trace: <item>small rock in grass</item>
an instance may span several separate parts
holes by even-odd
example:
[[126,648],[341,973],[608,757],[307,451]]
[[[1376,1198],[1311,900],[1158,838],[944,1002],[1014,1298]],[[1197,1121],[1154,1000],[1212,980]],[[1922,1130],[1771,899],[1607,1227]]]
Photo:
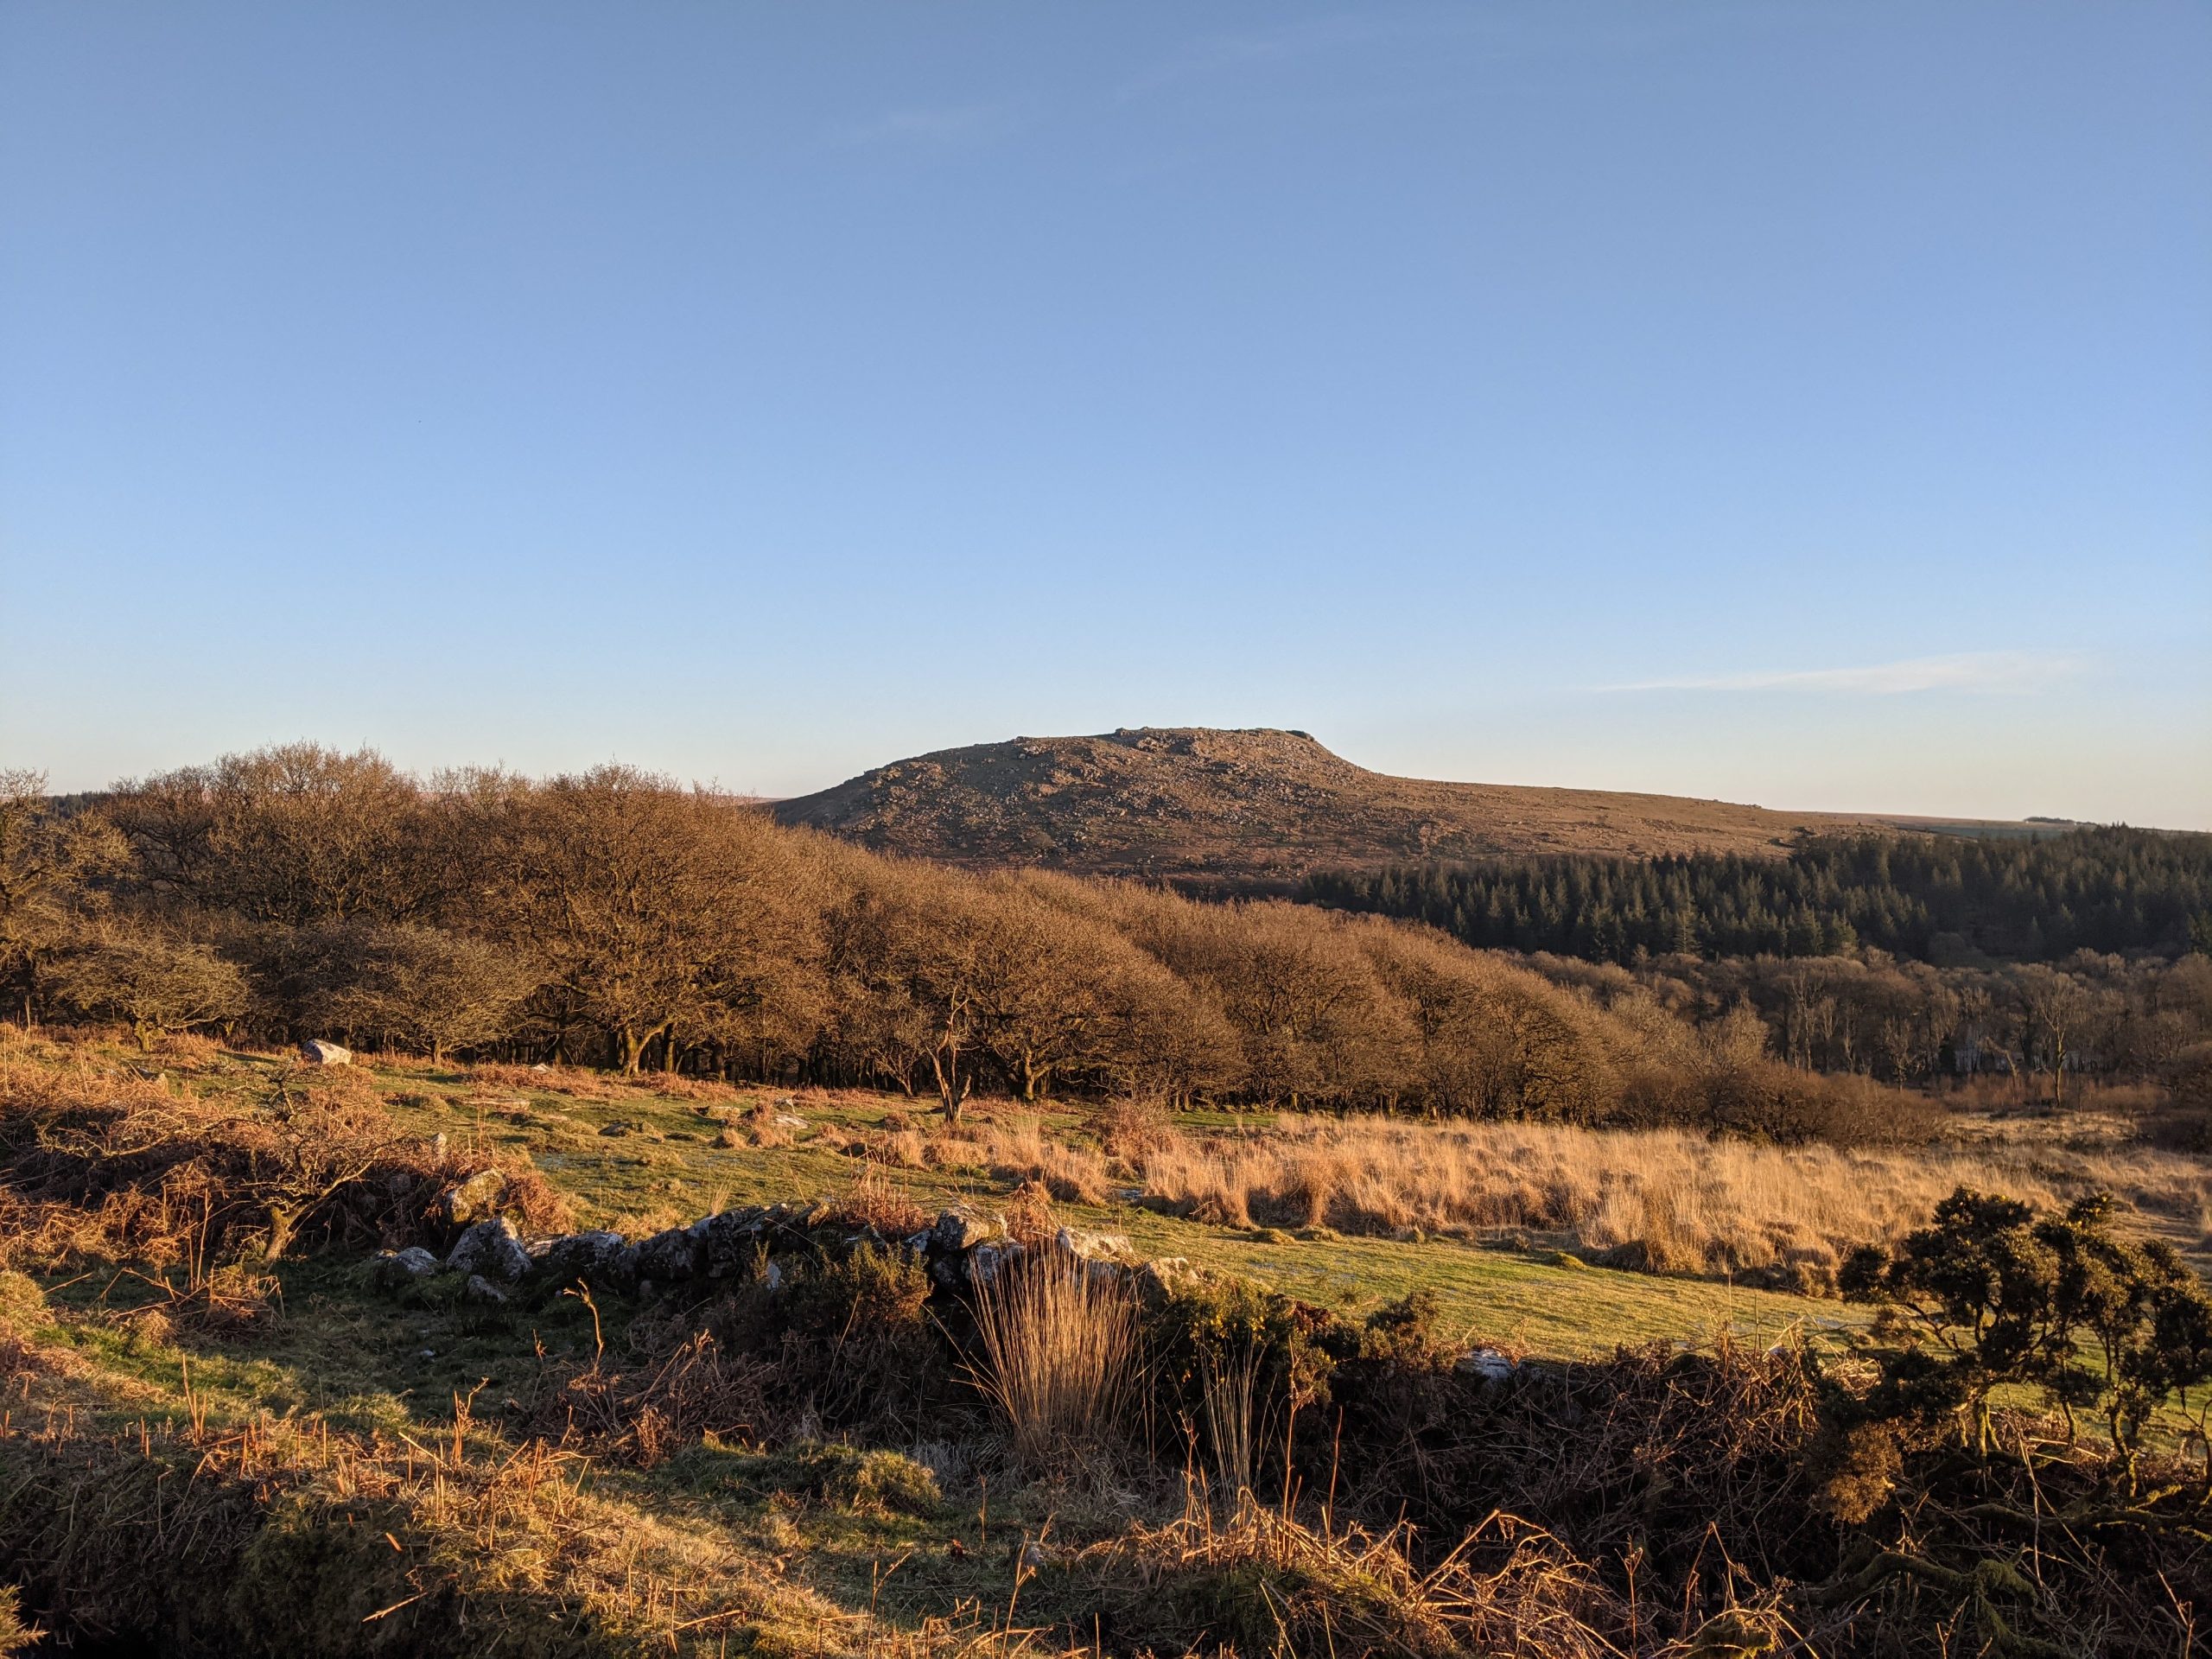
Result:
[[435,1272],[440,1265],[433,1253],[419,1245],[395,1252],[383,1252],[374,1258],[372,1268],[373,1281],[378,1287],[388,1290],[396,1289]]
[[438,1211],[448,1225],[467,1226],[491,1217],[505,1189],[505,1177],[497,1169],[486,1169],[448,1189],[438,1199]]
[[299,1046],[299,1053],[308,1064],[321,1066],[351,1065],[353,1058],[352,1051],[340,1045],[323,1039],[308,1039]]
[[465,1282],[462,1293],[465,1300],[482,1306],[503,1306],[508,1301],[507,1293],[480,1274],[471,1274]]
[[1007,1224],[1001,1216],[988,1216],[967,1205],[957,1205],[941,1212],[932,1230],[934,1245],[941,1253],[956,1254],[1007,1236]]
[[1454,1370],[1461,1376],[1477,1377],[1486,1382],[1499,1382],[1508,1379],[1517,1368],[1515,1361],[1501,1351],[1488,1347],[1475,1350],[1459,1358],[1454,1364]]

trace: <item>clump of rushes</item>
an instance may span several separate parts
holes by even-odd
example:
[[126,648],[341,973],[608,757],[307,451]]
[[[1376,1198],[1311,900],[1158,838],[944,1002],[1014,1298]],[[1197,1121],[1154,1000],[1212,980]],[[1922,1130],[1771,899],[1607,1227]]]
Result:
[[1128,1282],[1115,1275],[1094,1273],[1079,1259],[1052,1252],[978,1283],[973,1310],[982,1351],[972,1377],[1004,1418],[1016,1457],[1027,1469],[1042,1473],[1065,1466],[1071,1453],[1096,1446],[1122,1415],[1135,1377],[1138,1334],[1135,1300]]

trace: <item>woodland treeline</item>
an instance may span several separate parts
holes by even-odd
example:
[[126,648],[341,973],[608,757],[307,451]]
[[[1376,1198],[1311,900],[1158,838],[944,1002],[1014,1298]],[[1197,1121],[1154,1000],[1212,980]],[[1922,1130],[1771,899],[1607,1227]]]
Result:
[[57,803],[22,773],[0,789],[0,985],[21,1018],[111,1020],[151,1034],[204,1028],[269,1043],[321,1037],[423,1053],[667,1070],[736,1079],[883,1085],[933,1098],[950,1117],[977,1090],[1027,1098],[1118,1095],[1623,1124],[1682,1123],[1787,1138],[1872,1139],[1914,1132],[1917,1100],[1885,1084],[1936,1072],[1968,1028],[2027,1067],[2170,1079],[2212,1052],[2212,963],[2064,965],[1972,989],[1874,956],[1704,968],[1688,957],[1644,973],[1471,950],[1429,927],[1286,903],[1203,904],[1152,888],[1034,873],[980,875],[877,855],[775,823],[748,804],[617,767],[540,781],[483,770],[418,781],[376,756],[294,745],[126,783],[97,798]]
[[1865,946],[1919,962],[2056,961],[2080,951],[2181,955],[2194,944],[2212,949],[2212,836],[2101,827],[2029,839],[1977,839],[1952,836],[1859,835],[1818,838],[1776,860],[1709,854],[1648,860],[1566,855],[1465,863],[1433,862],[1313,877],[1306,897],[1339,908],[1427,922],[1478,948],[1538,952],[1626,964],[1647,957],[1682,954],[1707,957],[1842,956]]

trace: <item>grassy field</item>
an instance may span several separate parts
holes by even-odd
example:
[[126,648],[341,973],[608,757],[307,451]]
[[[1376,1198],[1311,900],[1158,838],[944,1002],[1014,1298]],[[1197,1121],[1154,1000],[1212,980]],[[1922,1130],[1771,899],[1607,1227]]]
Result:
[[[1354,1535],[1193,1503],[1173,1433],[1147,1478],[1018,1478],[973,1402],[910,1437],[849,1443],[803,1421],[764,1434],[677,1427],[663,1441],[547,1433],[544,1401],[609,1363],[659,1366],[683,1352],[655,1302],[546,1294],[499,1308],[372,1289],[359,1250],[309,1250],[274,1265],[257,1293],[269,1311],[238,1330],[198,1318],[175,1291],[188,1262],[76,1248],[64,1263],[16,1241],[1,1280],[0,1522],[13,1560],[75,1589],[67,1612],[79,1637],[134,1628],[220,1631],[191,1652],[475,1653],[451,1624],[502,1632],[560,1626],[560,1640],[496,1649],[537,1655],[754,1653],[910,1659],[1180,1651],[1197,1631],[1256,1655],[1277,1642],[1262,1581],[1320,1597],[1322,1652],[1484,1652],[1533,1628],[1528,1609],[1466,1610],[1511,1589],[1510,1575],[1452,1580],[1453,1636],[1436,1636],[1401,1542],[1365,1559]],[[980,1103],[957,1138],[895,1096],[738,1090],[663,1078],[370,1059],[344,1072],[301,1074],[287,1058],[179,1041],[149,1057],[115,1046],[0,1042],[0,1082],[19,1099],[45,1077],[89,1102],[111,1088],[148,1104],[208,1103],[265,1119],[283,1084],[376,1110],[423,1143],[534,1167],[563,1194],[576,1222],[639,1235],[732,1205],[816,1196],[926,1214],[958,1199],[995,1209],[1039,1201],[994,1150],[1048,1144],[1100,1160],[1110,1125]],[[1550,1370],[1637,1344],[1707,1351],[1732,1332],[1743,1358],[1693,1375],[1648,1371],[1651,1434],[1693,1456],[1681,1434],[1713,1432],[1710,1484],[1681,1491],[1686,1540],[1728,1491],[1743,1423],[1802,1408],[1763,1350],[1789,1334],[1836,1349],[1863,1318],[1836,1300],[1590,1265],[1535,1240],[1365,1236],[1205,1222],[1124,1188],[1102,1200],[1055,1199],[1057,1222],[1126,1236],[1145,1257],[1179,1257],[1356,1318],[1427,1289],[1452,1346],[1496,1345]],[[1637,1617],[1573,1573],[1546,1583],[1542,1629],[1618,1629]],[[1239,1141],[1295,1126],[1220,1114],[1185,1116],[1169,1132]],[[1700,1403],[1697,1388],[1746,1389],[1767,1407]],[[1586,1479],[1611,1480],[1630,1466],[1599,1447]],[[1617,1365],[1603,1388],[1634,1389],[1644,1359]],[[1658,1498],[1622,1494],[1637,1528]],[[1380,1618],[1357,1637],[1329,1619]],[[926,1158],[886,1157],[918,1135]]]
[[[791,1096],[763,1090],[709,1102],[592,1079],[593,1098],[563,1091],[556,1083],[486,1085],[461,1073],[407,1065],[378,1071],[402,1119],[423,1131],[529,1153],[536,1166],[574,1197],[585,1223],[636,1234],[735,1205],[842,1193],[853,1184],[862,1161],[836,1146],[843,1137],[918,1116],[911,1101],[849,1091]],[[1707,1344],[1724,1325],[1764,1344],[1795,1323],[1823,1331],[1857,1318],[1840,1304],[1696,1280],[1664,1278],[1587,1266],[1549,1249],[1528,1252],[1444,1238],[1403,1240],[1208,1225],[1135,1202],[1095,1205],[1059,1201],[1054,1211],[1068,1226],[1124,1234],[1142,1255],[1183,1257],[1201,1267],[1238,1274],[1343,1313],[1361,1313],[1424,1286],[1439,1295],[1450,1325],[1469,1338],[1541,1358],[1582,1358],[1653,1338]],[[962,1199],[1001,1205],[1018,1181],[982,1163],[910,1168],[868,1164],[925,1209]],[[721,1119],[772,1102],[808,1123],[788,1147],[716,1146]],[[1081,1139],[1080,1115],[1019,1112],[986,1103],[970,1109],[970,1117],[1038,1119],[1049,1135]],[[1220,1129],[1226,1115],[1207,1112],[1179,1120],[1189,1129]],[[279,1063],[238,1055],[232,1062],[255,1072]],[[1240,1130],[1265,1127],[1249,1114],[1233,1120]]]

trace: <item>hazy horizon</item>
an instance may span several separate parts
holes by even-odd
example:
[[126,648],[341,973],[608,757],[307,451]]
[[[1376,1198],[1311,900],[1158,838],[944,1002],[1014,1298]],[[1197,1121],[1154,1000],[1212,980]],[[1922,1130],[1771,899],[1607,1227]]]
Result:
[[1136,5],[1087,10],[521,5],[327,10],[22,3],[0,11],[0,759],[73,791],[293,738],[377,748],[413,770],[496,761],[537,774],[618,760],[750,794],[798,796],[910,753],[1141,724],[1301,728],[1358,765],[1398,775],[1680,795],[1799,810],[2212,827],[2212,12],[2200,6],[1591,4]]
[[[1605,784],[1567,784],[1536,778],[1453,778],[1444,774],[1406,772],[1386,774],[1416,780],[1542,789],[1590,790],[1745,805],[1775,811],[1891,817],[1904,821],[2018,823],[2029,818],[2100,824],[2123,823],[2133,828],[2212,833],[2192,826],[2112,819],[2070,819],[2057,814],[2026,813],[1999,815],[1918,811],[1876,804],[1843,807],[1806,806],[1799,803],[1694,795],[1681,790],[1627,790]],[[772,804],[823,792],[887,765],[952,750],[1002,743],[1109,736],[1122,729],[1192,729],[1187,721],[1174,728],[1158,722],[1141,728],[1127,726],[1084,733],[1018,733],[889,756],[802,788],[771,792],[734,785],[720,776],[688,774],[648,766],[640,769],[683,785]],[[602,764],[636,765],[620,754],[542,769],[514,767],[503,760],[413,766],[368,742],[353,747],[374,750],[425,783],[435,784],[438,775],[457,764],[461,769],[480,766],[538,777],[583,772]],[[97,783],[67,785],[49,776],[49,790],[55,794],[93,793],[171,768],[162,766],[129,778],[120,776]],[[1372,772],[1384,771],[1338,748],[1323,735],[1298,728],[1269,726],[1219,729],[1277,730],[1310,737],[1342,759]],[[227,754],[319,740],[305,734],[224,751]],[[179,766],[206,765],[222,757],[213,753],[178,760]],[[323,743],[324,747],[344,749],[346,746]]]

